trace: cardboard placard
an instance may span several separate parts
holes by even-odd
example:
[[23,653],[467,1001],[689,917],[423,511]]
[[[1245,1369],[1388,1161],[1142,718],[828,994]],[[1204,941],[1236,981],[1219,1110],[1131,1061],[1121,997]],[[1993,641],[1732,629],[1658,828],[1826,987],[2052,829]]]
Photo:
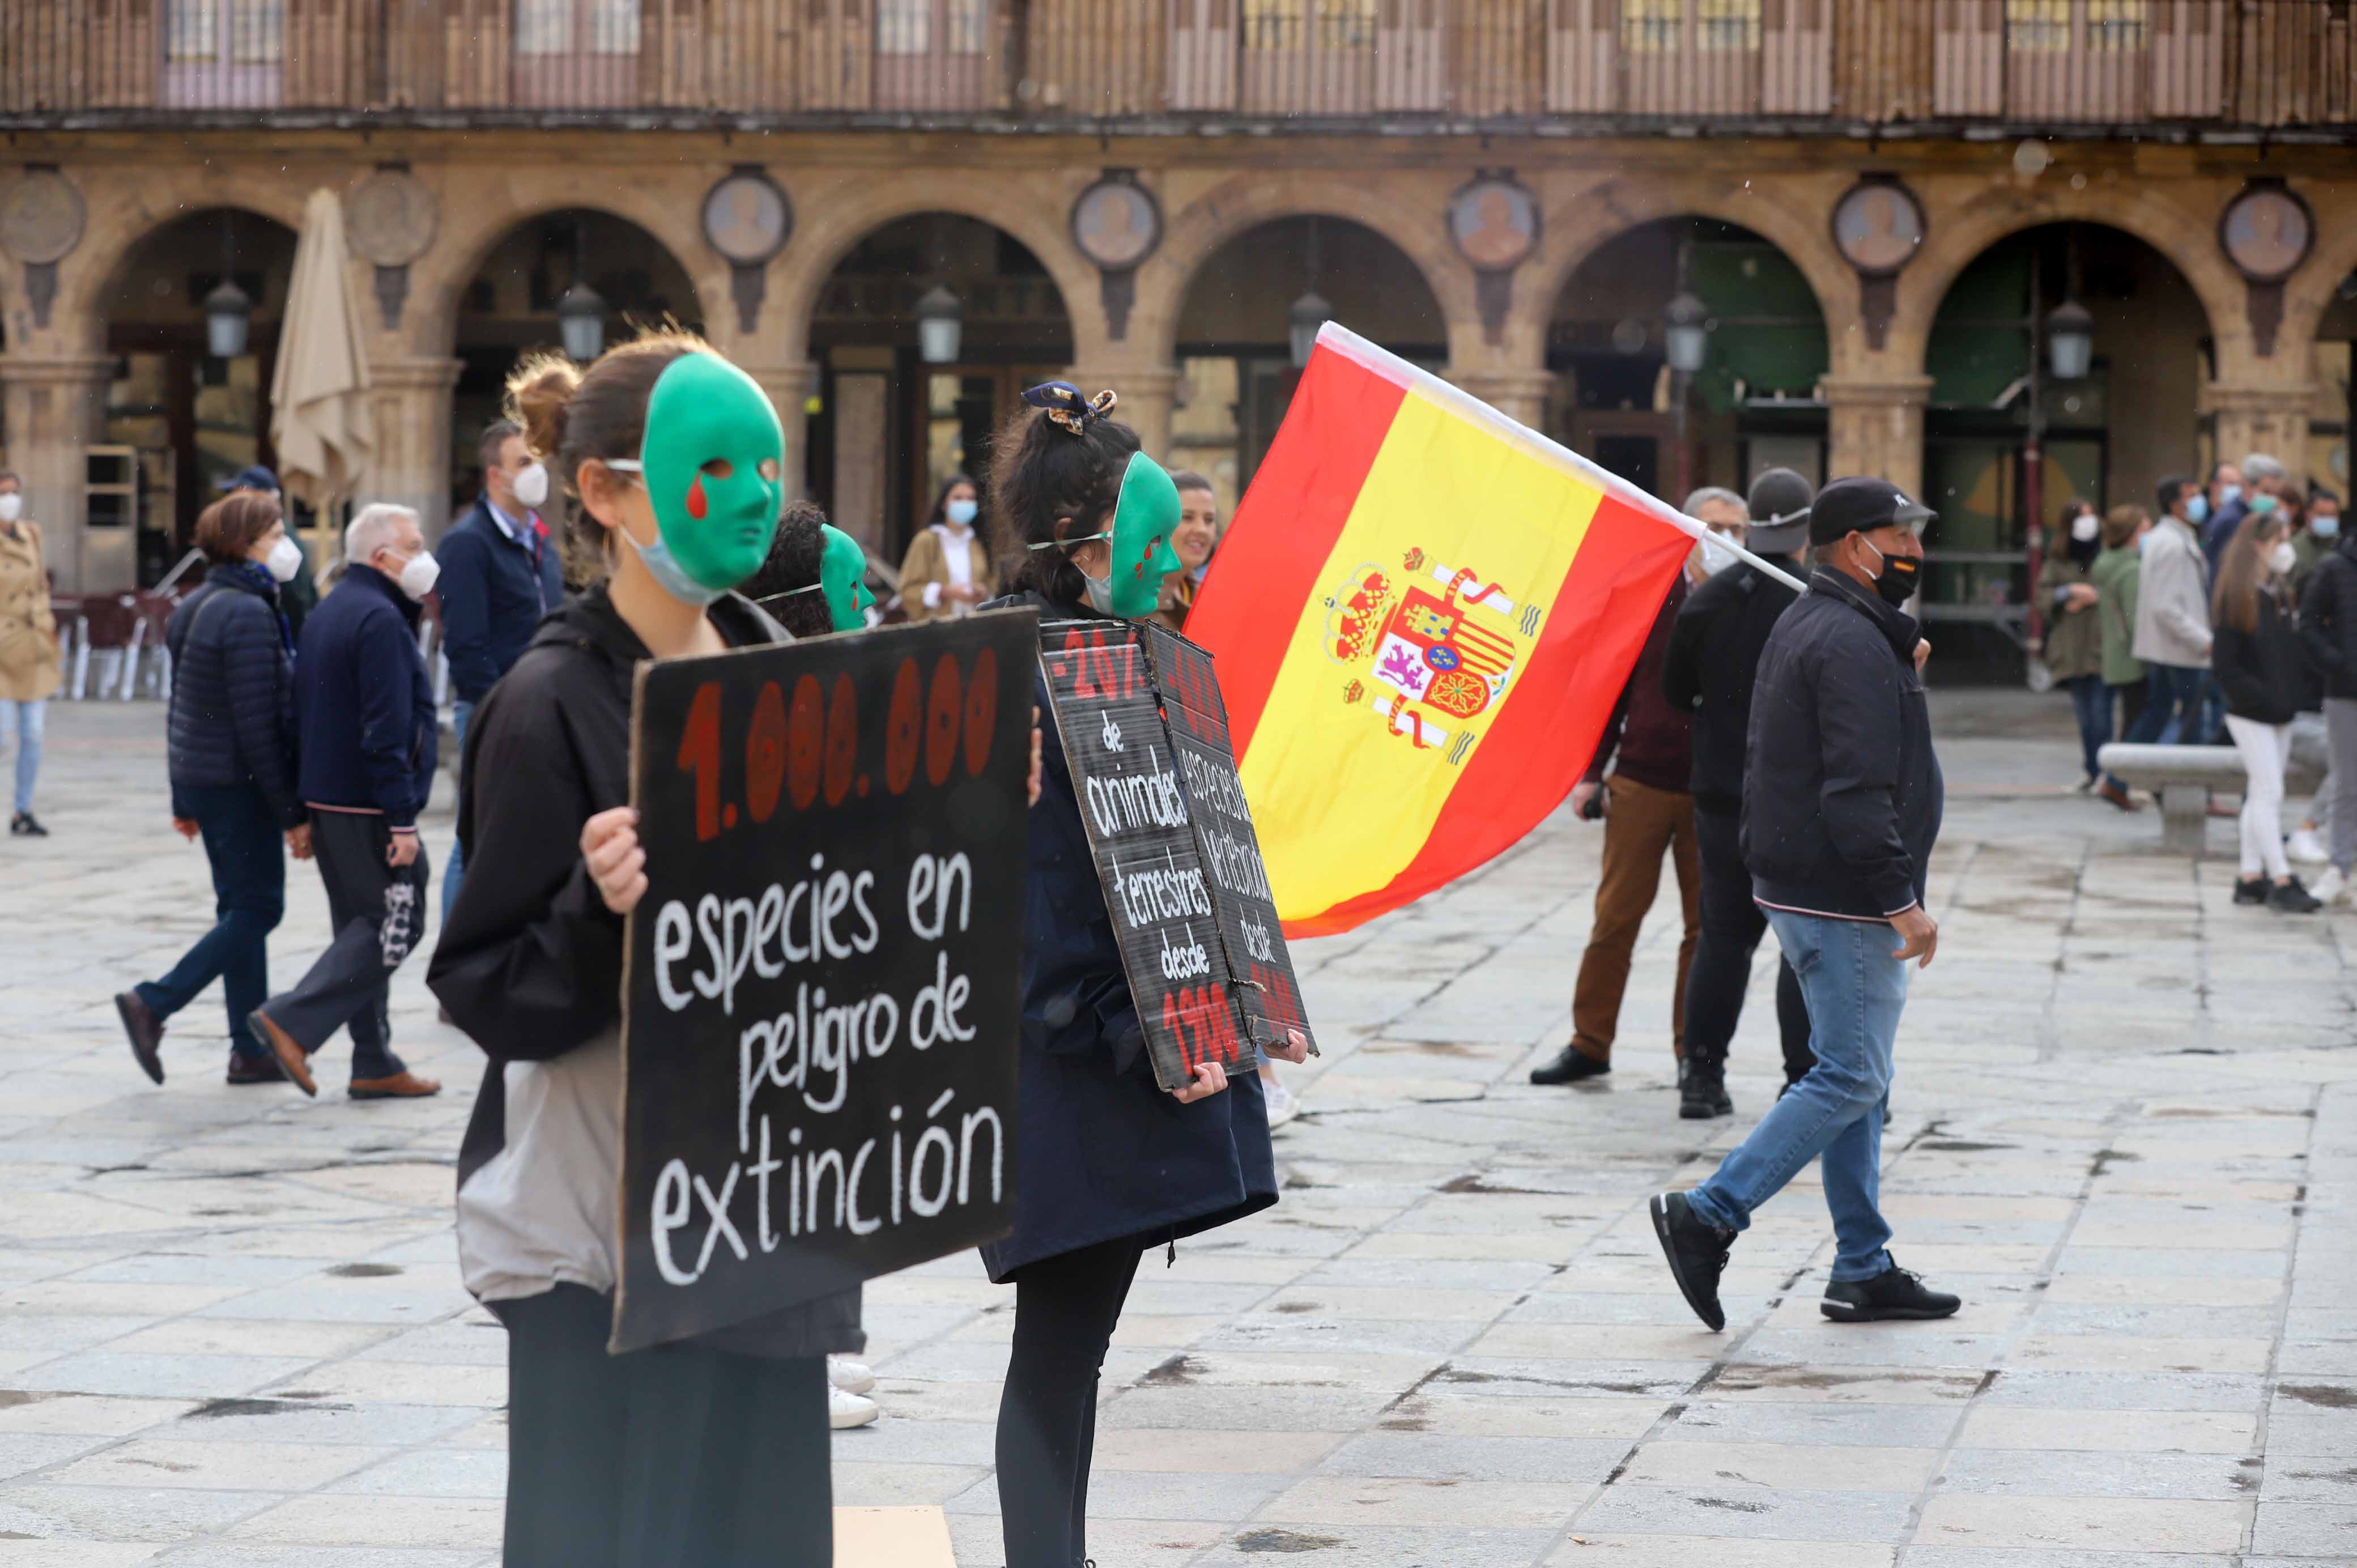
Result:
[[1114,620],[1049,622],[1041,627],[1041,660],[1088,836],[1159,1087],[1169,1090],[1189,1082],[1197,1064],[1216,1060],[1234,1071],[1254,1069],[1287,1027],[1308,1031],[1234,766],[1209,653],[1163,630]]
[[621,1270],[611,1348],[623,1351],[745,1322],[1005,1233],[1012,1222],[1027,800],[1036,616],[1014,611],[638,666],[633,710],[632,788],[650,885],[628,922],[623,1035],[625,1092],[619,1230]]

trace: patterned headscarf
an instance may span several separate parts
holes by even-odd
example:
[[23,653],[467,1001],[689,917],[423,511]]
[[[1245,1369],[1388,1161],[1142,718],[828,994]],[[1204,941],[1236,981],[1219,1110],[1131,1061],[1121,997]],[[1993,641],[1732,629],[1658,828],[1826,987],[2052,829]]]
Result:
[[1044,411],[1048,419],[1069,433],[1079,436],[1091,426],[1109,417],[1118,402],[1115,392],[1108,389],[1089,399],[1071,383],[1054,380],[1031,388],[1022,392],[1023,403]]

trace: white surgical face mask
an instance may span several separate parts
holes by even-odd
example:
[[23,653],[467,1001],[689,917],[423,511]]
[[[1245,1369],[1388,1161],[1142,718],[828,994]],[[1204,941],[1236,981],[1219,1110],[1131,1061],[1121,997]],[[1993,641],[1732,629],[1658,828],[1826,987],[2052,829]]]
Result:
[[2073,539],[2081,542],[2092,542],[2098,537],[2100,531],[2100,521],[2093,514],[2083,513],[2073,520],[2071,532]]
[[2268,554],[2268,564],[2276,575],[2287,575],[2295,568],[2298,558],[2294,546],[2287,540],[2274,546]]
[[422,553],[404,563],[398,575],[397,581],[403,592],[414,600],[422,601],[433,589],[438,578],[439,570],[438,564],[430,553]]
[[1735,564],[1738,558],[1716,532],[1706,533],[1700,542],[1702,568],[1706,575],[1715,575]]
[[948,502],[944,510],[946,521],[954,527],[964,528],[973,525],[978,512],[978,503],[971,499],[955,499]]
[[23,499],[20,493],[12,492],[0,496],[0,522],[14,523],[21,517],[23,507]]
[[549,490],[549,476],[544,465],[534,460],[519,471],[512,481],[511,488],[515,499],[527,509],[537,509],[547,501]]
[[301,551],[293,540],[282,534],[266,553],[263,564],[273,579],[281,584],[292,581],[300,571],[302,564]]

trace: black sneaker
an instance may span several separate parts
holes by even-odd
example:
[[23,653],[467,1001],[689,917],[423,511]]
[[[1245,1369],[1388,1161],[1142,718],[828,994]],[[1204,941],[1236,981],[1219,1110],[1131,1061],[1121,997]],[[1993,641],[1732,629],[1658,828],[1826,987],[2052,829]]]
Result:
[[1528,1080],[1534,1085],[1562,1085],[1609,1074],[1611,1069],[1609,1061],[1598,1061],[1581,1053],[1570,1047],[1566,1047],[1554,1058],[1531,1070]]
[[1896,1319],[1921,1320],[1941,1319],[1955,1315],[1962,1304],[1958,1296],[1926,1289],[1918,1275],[1894,1265],[1879,1276],[1861,1282],[1834,1282],[1821,1303],[1822,1315],[1834,1321],[1857,1323]]
[[2246,879],[2238,879],[2234,886],[2233,902],[2237,906],[2263,907],[2268,904],[2270,899],[2270,886],[2264,877]]
[[1682,1120],[1697,1121],[1733,1115],[1733,1103],[1726,1089],[1723,1061],[1688,1058],[1681,1060],[1679,1069],[1681,1100],[1679,1113]]
[[30,811],[16,812],[11,819],[9,826],[10,833],[15,836],[42,837],[48,836],[48,832],[33,815]]
[[2286,882],[2275,885],[2266,898],[2266,906],[2275,911],[2292,914],[2312,914],[2323,907],[2321,902],[2311,895],[2298,877],[2294,876]]
[[1724,1331],[1725,1315],[1717,1297],[1717,1286],[1728,1262],[1728,1251],[1736,1233],[1710,1225],[1693,1214],[1684,1193],[1657,1194],[1649,1206],[1653,1225],[1674,1276],[1687,1304],[1712,1331]]

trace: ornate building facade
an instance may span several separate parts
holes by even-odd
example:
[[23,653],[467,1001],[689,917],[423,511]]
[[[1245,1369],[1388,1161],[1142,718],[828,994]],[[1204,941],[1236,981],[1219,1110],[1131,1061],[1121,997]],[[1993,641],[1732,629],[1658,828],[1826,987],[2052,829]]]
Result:
[[[1114,389],[1152,447],[1240,492],[1283,413],[1298,321],[1329,315],[1665,493],[1781,462],[1920,486],[1940,510],[1934,596],[1953,618],[2003,621],[2019,597],[2027,436],[2043,435],[2045,511],[2067,493],[2145,500],[2160,474],[2265,449],[2315,482],[2347,489],[2350,339],[2357,335],[2357,23],[2346,0],[14,0],[0,35],[0,446],[51,532],[62,588],[115,589],[160,571],[217,475],[267,459],[270,360],[307,196],[323,187],[343,196],[372,383],[375,444],[363,491],[444,518],[472,484],[473,440],[518,352],[560,339],[559,304],[584,285],[609,337],[633,319],[694,323],[773,392],[805,486],[890,561],[949,472],[975,466],[1024,379],[1049,372]],[[244,354],[208,354],[205,303],[226,278],[254,306]],[[1700,307],[1704,363],[1680,371],[1667,352],[1680,301]],[[2061,306],[2090,316],[2091,363],[2054,358]]]

